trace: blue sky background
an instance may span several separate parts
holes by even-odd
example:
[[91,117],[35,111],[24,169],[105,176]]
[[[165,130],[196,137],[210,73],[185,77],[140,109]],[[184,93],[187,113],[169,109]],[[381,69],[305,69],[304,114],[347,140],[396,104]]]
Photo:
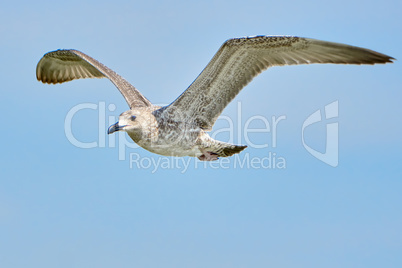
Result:
[[[399,61],[393,64],[370,66],[319,65],[272,68],[255,79],[222,113],[234,119],[235,125],[234,139],[246,144],[243,134],[238,135],[248,117],[258,115],[268,118],[285,115],[286,119],[278,127],[277,146],[261,149],[249,148],[242,154],[262,158],[273,152],[287,160],[285,169],[259,169],[232,167],[228,169],[198,166],[194,159],[186,172],[179,168],[159,169],[154,173],[149,169],[130,168],[128,153],[138,153],[144,158],[157,160],[161,157],[140,149],[127,149],[125,162],[118,159],[118,147],[83,149],[73,146],[65,136],[64,121],[69,110],[80,103],[116,104],[116,111],[107,111],[106,116],[117,116],[127,109],[125,101],[107,79],[81,80],[55,86],[45,85],[36,81],[35,72],[36,64],[44,53],[61,48],[75,48],[87,53],[118,72],[155,103],[168,103],[175,99],[195,78],[227,38],[251,35],[296,35],[366,47],[401,59],[401,1],[251,1],[113,1],[23,1],[13,4],[3,2],[0,12],[0,77],[2,85],[1,110],[3,128],[1,132],[0,227],[0,267],[272,267],[402,267],[402,235],[401,102],[402,69]],[[330,122],[339,122],[339,166],[334,168],[316,159],[305,150],[301,141],[301,126],[309,115],[333,101],[339,101],[339,118]],[[99,141],[98,110],[85,110],[75,115],[73,122],[73,134],[81,141]],[[306,130],[306,141],[311,147],[323,150],[325,146],[325,122]],[[271,133],[258,133],[251,137],[255,143],[270,143]],[[242,119],[236,118],[238,101],[242,106]],[[213,130],[228,127],[224,121],[218,121]],[[229,137],[222,132],[216,137],[224,140]]]

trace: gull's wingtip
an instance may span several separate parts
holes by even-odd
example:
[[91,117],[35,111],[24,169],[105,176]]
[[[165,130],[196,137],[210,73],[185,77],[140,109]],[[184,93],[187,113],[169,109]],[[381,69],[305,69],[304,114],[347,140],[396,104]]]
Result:
[[397,60],[398,59],[388,56],[389,58],[388,57],[388,62],[393,63],[395,63],[393,62]]
[[372,63],[375,64],[379,64],[377,63],[381,64],[394,63],[394,61],[396,61],[396,59],[390,56],[383,54],[382,55],[382,56],[380,60]]

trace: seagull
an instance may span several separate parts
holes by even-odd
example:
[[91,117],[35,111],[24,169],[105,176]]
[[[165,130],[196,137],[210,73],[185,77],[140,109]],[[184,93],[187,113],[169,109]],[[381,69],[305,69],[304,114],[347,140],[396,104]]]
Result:
[[117,88],[123,96],[131,109],[120,114],[118,122],[109,127],[108,135],[118,131],[126,131],[131,139],[144,149],[160,155],[181,157],[185,156],[196,157],[202,161],[211,161],[216,160],[220,157],[229,157],[242,151],[248,146],[231,144],[213,139],[208,134],[222,111],[251,80],[260,73],[270,67],[277,66],[322,63],[345,64],[376,64],[393,63],[394,58],[365,48],[307,38],[292,36],[253,36],[249,37],[233,38],[225,41],[209,63],[189,87],[175,100],[170,104],[163,107],[154,105],[132,85],[115,72],[91,57],[77,50],[71,49],[63,49],[46,53],[39,61],[36,70],[37,80],[49,84],[55,84],[83,78],[108,78]]

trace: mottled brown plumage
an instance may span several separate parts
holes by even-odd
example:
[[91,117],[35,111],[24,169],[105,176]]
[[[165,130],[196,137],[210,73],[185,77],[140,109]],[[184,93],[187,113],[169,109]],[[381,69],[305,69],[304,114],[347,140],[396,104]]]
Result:
[[239,146],[214,140],[205,132],[212,128],[216,120],[223,110],[238,93],[258,74],[270,67],[275,66],[321,63],[346,64],[373,64],[393,62],[394,58],[368,49],[343,44],[290,36],[255,36],[230,39],[225,42],[202,72],[189,87],[170,105],[163,107],[154,106],[137,89],[116,73],[96,60],[77,50],[58,50],[45,54],[38,64],[36,73],[38,81],[55,84],[82,78],[95,78],[108,77],[119,90],[129,105],[130,109],[120,115],[119,122],[109,128],[109,133],[121,130],[126,131],[133,140],[144,148],[157,154],[175,156],[196,156],[201,160],[215,160],[219,157],[226,157],[238,153],[247,147]]

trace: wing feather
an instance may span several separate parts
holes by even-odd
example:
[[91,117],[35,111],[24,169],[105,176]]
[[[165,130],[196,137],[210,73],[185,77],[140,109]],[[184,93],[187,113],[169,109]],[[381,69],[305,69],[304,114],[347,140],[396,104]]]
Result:
[[287,36],[257,36],[231,39],[225,42],[202,72],[189,87],[174,102],[158,111],[161,115],[175,121],[183,121],[193,123],[204,129],[211,129],[217,118],[232,99],[238,94],[241,89],[260,73],[270,67],[275,66],[321,63],[348,64],[372,64],[392,62],[394,58],[368,49],[337,43],[329,42],[306,38]]
[[131,108],[135,107],[152,106],[151,102],[144,97],[138,90],[118,74],[101,63],[87,55],[77,50],[58,50],[47,53],[42,57],[37,66],[36,73],[38,81],[50,84],[62,83],[74,80],[74,79],[95,78],[100,78],[107,77],[117,87]]

